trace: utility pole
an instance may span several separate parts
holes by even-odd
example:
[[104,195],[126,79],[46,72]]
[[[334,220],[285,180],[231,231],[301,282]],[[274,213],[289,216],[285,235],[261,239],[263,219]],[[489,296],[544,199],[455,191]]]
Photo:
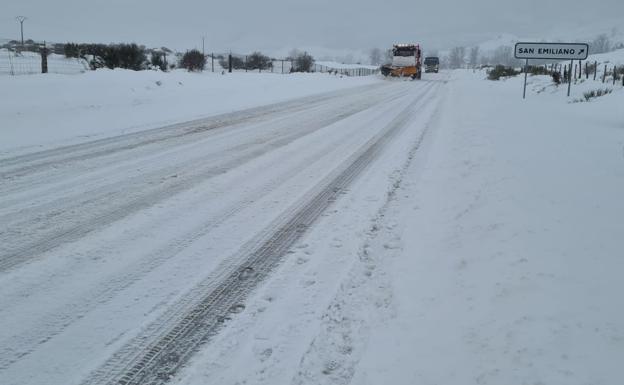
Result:
[[24,42],[23,25],[24,21],[28,18],[24,16],[17,16],[16,19],[20,24],[21,36],[21,45],[23,49],[24,47]]

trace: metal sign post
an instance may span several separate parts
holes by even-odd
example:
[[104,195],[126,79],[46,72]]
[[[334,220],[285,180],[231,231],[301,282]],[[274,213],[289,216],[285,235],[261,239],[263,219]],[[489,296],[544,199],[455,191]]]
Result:
[[[570,71],[572,71],[574,60],[583,60],[587,59],[589,50],[589,45],[585,43],[549,43],[527,42],[520,42],[515,45],[514,57],[518,59],[526,59],[523,99],[526,97],[526,88],[528,61],[530,59],[570,60],[571,62]],[[568,92],[568,97],[570,94],[571,82],[572,78],[569,75]]]
[[572,77],[571,72],[573,64],[573,60],[571,60],[570,71],[569,70],[568,81],[568,86],[567,95],[569,98],[571,89]]
[[524,71],[524,84],[523,95],[523,99],[527,98],[526,97],[526,88],[528,72],[528,65],[529,59],[526,59],[526,61]]

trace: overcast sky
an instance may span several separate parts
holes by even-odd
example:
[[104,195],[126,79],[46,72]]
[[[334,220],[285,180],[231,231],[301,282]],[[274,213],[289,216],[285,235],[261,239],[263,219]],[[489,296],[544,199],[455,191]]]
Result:
[[443,49],[456,45],[467,45],[493,38],[502,33],[509,33],[521,36],[536,36],[552,34],[553,29],[574,29],[580,25],[597,22],[606,15],[624,15],[624,0],[600,0],[592,1],[570,0],[426,0],[308,0],[304,1],[270,0],[247,1],[211,0],[4,0],[0,16],[0,38],[19,38],[19,25],[14,17],[22,14],[29,18],[25,23],[25,38],[62,42],[135,42],[152,47],[165,46],[181,50],[201,46],[201,36],[206,35],[206,50],[243,52],[253,50],[272,52],[294,47],[323,47],[337,49],[367,49],[373,47],[388,47],[394,42],[421,42],[425,47]]

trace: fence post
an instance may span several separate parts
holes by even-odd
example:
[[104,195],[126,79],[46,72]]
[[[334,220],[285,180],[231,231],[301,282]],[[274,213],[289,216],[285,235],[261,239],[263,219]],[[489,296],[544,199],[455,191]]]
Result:
[[597,72],[597,61],[595,61],[594,68],[594,76],[593,80],[595,81],[596,80]]
[[42,62],[41,60],[42,73],[48,73],[47,51],[47,49],[46,44],[45,41],[42,49],[41,52]]
[[244,62],[245,66],[245,72],[249,72],[248,71],[247,56],[245,56],[245,64]]
[[228,72],[231,73],[232,71],[232,57],[231,52],[228,56]]
[[614,64],[613,73],[613,85],[617,84],[616,83],[617,77],[617,71],[616,73],[617,68]]
[[281,63],[281,72],[283,75],[284,71],[284,61],[282,58]]
[[589,76],[588,67],[588,62],[586,60],[585,66],[586,78],[587,80]]
[[[569,98],[571,90],[572,76],[571,72],[572,70],[573,64],[573,60],[571,60],[570,64],[569,75],[570,79],[568,83],[568,88],[567,95]],[[576,77],[576,73],[575,71],[575,75]]]
[[578,64],[579,66],[579,77],[577,78],[582,79],[582,62],[580,59]]
[[211,53],[211,69],[213,73],[214,71],[214,53]]
[[607,65],[605,64],[604,70],[603,74],[602,83],[605,83],[607,70]]
[[526,90],[528,71],[528,67],[529,59],[526,59],[525,65],[524,68],[524,78],[523,95],[523,99],[527,98],[526,97]]

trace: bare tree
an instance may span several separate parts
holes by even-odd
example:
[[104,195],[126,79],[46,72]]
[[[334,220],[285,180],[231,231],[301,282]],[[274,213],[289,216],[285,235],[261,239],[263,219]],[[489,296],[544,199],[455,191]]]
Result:
[[608,52],[610,51],[611,45],[610,41],[607,35],[606,34],[602,34],[598,36],[597,36],[590,45],[590,53],[595,54],[603,53]]
[[390,63],[392,62],[393,58],[393,50],[391,49],[389,49],[385,51],[385,55],[384,56],[385,62]]
[[287,59],[292,60],[293,60],[302,54],[303,53],[299,50],[295,48],[296,49],[292,49],[289,53]]
[[370,64],[373,65],[378,65],[382,64],[382,51],[378,48],[372,48],[370,52],[369,59],[370,57]]
[[456,47],[451,50],[451,51],[449,55],[449,67],[452,69],[462,68],[465,62],[465,47]]
[[294,59],[294,66],[291,70],[291,72],[310,72],[314,63],[314,58],[306,52],[300,53]]
[[439,58],[440,62],[440,68],[444,68],[446,69],[450,68],[450,66],[449,55],[445,55]]
[[493,53],[490,64],[495,65],[511,66],[515,66],[519,63],[517,59],[514,58],[513,52],[513,48],[510,46],[499,46]]
[[469,63],[472,68],[474,68],[476,67],[478,63],[479,51],[479,46],[475,46],[470,49],[469,58]]

